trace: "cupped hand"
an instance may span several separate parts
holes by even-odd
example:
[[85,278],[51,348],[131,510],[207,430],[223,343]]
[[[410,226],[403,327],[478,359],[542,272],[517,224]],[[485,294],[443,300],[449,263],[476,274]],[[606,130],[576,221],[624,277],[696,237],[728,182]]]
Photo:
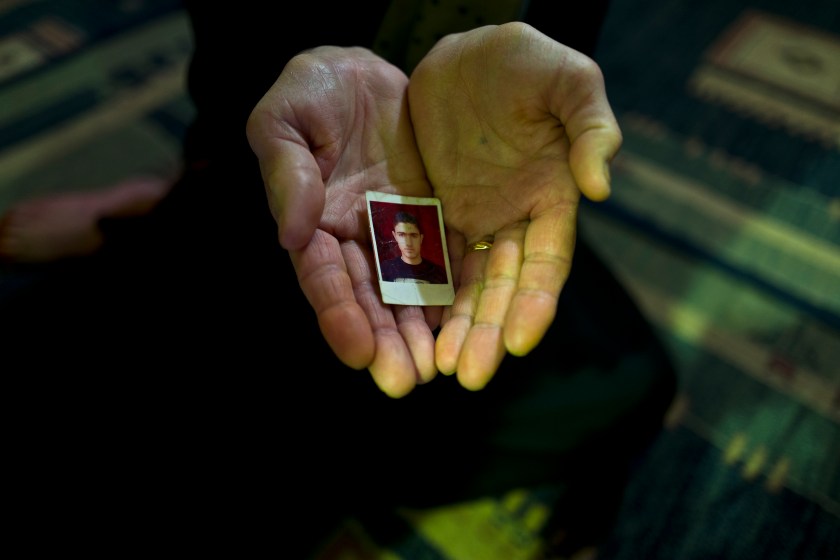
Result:
[[294,57],[251,113],[247,126],[248,140],[258,159],[271,211],[277,223],[279,242],[289,251],[301,287],[317,316],[322,334],[341,361],[355,369],[367,368],[380,389],[390,396],[401,397],[436,374],[433,331],[440,323],[441,309],[385,305],[380,298],[365,199],[366,190],[413,196],[432,196],[415,142],[407,105],[408,79],[402,71],[364,48],[326,47],[312,49]]
[[[480,28],[443,38],[416,67],[409,83],[409,103],[416,140],[435,196],[440,198],[449,238],[450,261],[458,283],[455,304],[445,313],[436,344],[436,363],[442,373],[456,373],[461,384],[474,391],[486,386],[507,353],[522,357],[539,343],[555,317],[559,295],[570,272],[575,243],[580,193],[597,202],[610,196],[608,165],[619,149],[623,138],[606,96],[602,71],[592,59],[555,41],[526,24],[518,22]],[[481,240],[493,240],[492,249],[472,252],[468,247]]]

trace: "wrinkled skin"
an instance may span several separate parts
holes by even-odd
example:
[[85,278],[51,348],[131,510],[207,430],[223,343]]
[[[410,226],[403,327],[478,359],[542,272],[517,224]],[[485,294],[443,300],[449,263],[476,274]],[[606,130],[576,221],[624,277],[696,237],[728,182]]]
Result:
[[[319,47],[294,57],[251,114],[247,128],[248,139],[259,161],[270,208],[278,226],[278,241],[289,251],[301,286],[318,317],[322,333],[340,360],[354,369],[368,369],[382,392],[400,398],[438,373],[455,373],[467,389],[481,389],[492,377],[507,352],[523,356],[538,344],[554,317],[558,296],[570,269],[580,192],[597,201],[609,196],[608,164],[621,145],[621,135],[606,98],[602,75],[593,61],[520,23],[480,28],[444,38],[416,68],[410,80],[397,68],[363,48]],[[365,190],[412,196],[438,196],[441,200],[457,294],[452,308],[385,305],[380,298],[365,203]],[[485,238],[495,240],[491,251],[467,252],[466,245]]]
[[[436,363],[443,373],[456,373],[463,386],[478,390],[489,381],[507,352],[522,357],[539,343],[555,316],[558,297],[570,270],[575,242],[580,193],[597,202],[610,196],[608,165],[621,146],[621,134],[607,99],[601,71],[591,59],[556,42],[526,24],[512,23],[500,26],[489,26],[443,38],[418,65],[410,79],[409,100],[417,141],[434,194],[441,200],[453,261],[463,263],[456,303],[445,312],[444,325],[437,339]],[[466,251],[465,245],[486,239],[495,241],[491,251]]]

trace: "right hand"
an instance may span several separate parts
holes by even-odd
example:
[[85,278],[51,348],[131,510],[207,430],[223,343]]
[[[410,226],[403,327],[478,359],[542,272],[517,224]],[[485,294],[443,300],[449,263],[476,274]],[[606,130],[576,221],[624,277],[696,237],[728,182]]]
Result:
[[419,197],[431,196],[410,121],[406,95],[408,79],[403,72],[367,49],[324,46],[294,56],[252,112],[247,125],[247,138],[258,159],[271,211],[277,223],[279,243],[289,251],[303,292],[317,315],[322,334],[342,363],[356,369],[367,368],[381,390],[392,397],[401,397],[436,375],[433,330],[439,325],[442,307],[390,306],[382,302],[378,288],[378,275],[373,255],[365,192],[369,190]]

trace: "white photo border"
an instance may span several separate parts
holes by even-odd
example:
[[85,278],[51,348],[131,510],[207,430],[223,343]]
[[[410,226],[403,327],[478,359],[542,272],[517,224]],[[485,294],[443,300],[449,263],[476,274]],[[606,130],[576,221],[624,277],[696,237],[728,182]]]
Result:
[[[373,247],[381,296],[384,303],[400,305],[440,306],[452,305],[455,295],[443,221],[440,200],[432,197],[412,197],[372,191],[366,191],[366,203]],[[435,206],[436,210],[444,262],[447,278],[447,284],[421,284],[383,281],[380,263],[379,247],[377,241],[377,233],[375,228],[371,202],[418,206]]]

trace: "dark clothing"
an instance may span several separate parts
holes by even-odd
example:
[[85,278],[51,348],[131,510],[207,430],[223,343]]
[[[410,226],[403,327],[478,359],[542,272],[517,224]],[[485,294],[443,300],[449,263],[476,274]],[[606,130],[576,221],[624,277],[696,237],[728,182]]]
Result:
[[381,263],[380,269],[383,281],[397,282],[444,284],[448,283],[446,271],[442,267],[427,259],[422,260],[421,264],[415,265],[406,263],[400,256]]
[[[185,145],[186,173],[167,198],[147,217],[105,223],[106,246],[100,255],[55,265],[37,282],[0,305],[0,339],[5,377],[17,384],[8,394],[19,404],[20,447],[5,453],[29,495],[18,515],[36,517],[46,528],[71,522],[73,539],[98,541],[105,533],[128,542],[146,543],[171,536],[217,549],[228,539],[240,555],[248,542],[297,559],[344,514],[391,504],[430,505],[501,493],[512,488],[556,483],[575,489],[581,502],[557,510],[578,512],[578,523],[601,538],[610,520],[597,517],[614,504],[631,463],[655,434],[674,392],[675,376],[667,356],[649,324],[607,268],[580,237],[571,274],[559,299],[557,318],[539,347],[526,357],[508,357],[484,391],[466,392],[453,377],[440,376],[401,399],[389,399],[376,388],[368,373],[343,367],[322,338],[314,312],[302,293],[288,255],[279,247],[256,160],[245,138],[245,119],[294,53],[319,45],[371,45],[386,2],[367,2],[359,19],[359,5],[351,2],[196,2],[186,2],[195,25],[195,56],[188,80],[198,113]],[[562,2],[563,16],[551,13],[557,3],[532,1],[527,18],[540,30],[587,53],[597,35],[602,5],[584,18],[569,16],[570,5]]]

